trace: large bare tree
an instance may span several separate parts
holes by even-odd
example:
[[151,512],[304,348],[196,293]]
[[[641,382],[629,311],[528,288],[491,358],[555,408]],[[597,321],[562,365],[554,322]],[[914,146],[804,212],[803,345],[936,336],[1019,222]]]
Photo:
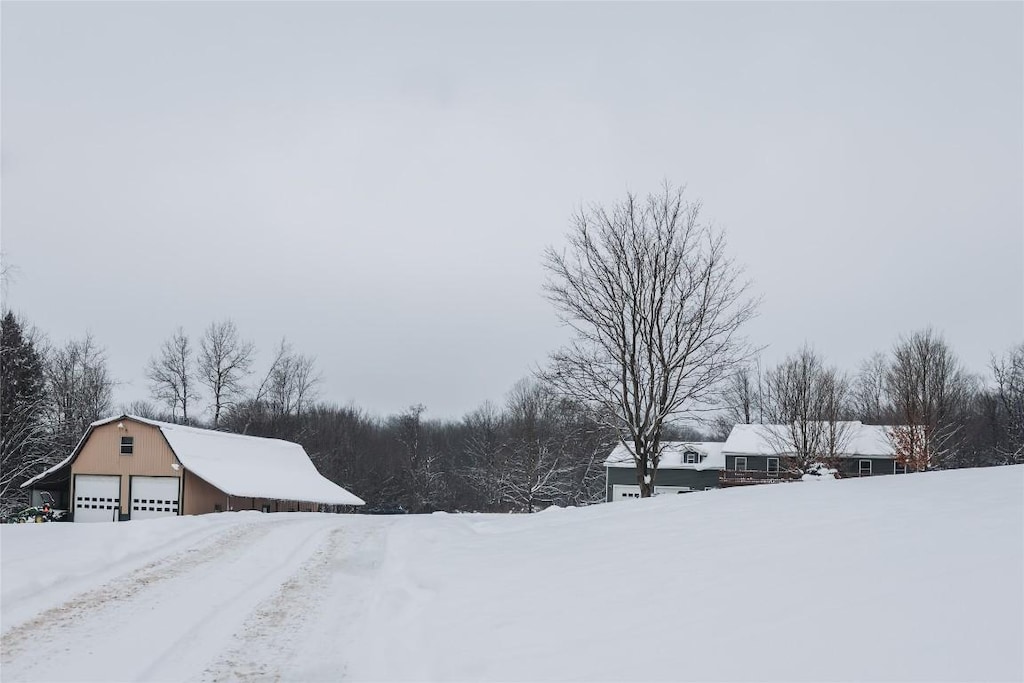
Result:
[[177,420],[179,408],[182,421],[187,424],[189,420],[188,410],[191,402],[198,398],[195,383],[194,355],[190,339],[180,327],[171,337],[163,343],[159,355],[150,359],[146,372],[154,398],[167,404],[171,408],[172,419]]
[[200,342],[200,348],[198,358],[198,380],[211,391],[213,418],[212,425],[214,429],[218,428],[222,411],[233,404],[245,391],[243,380],[250,373],[253,360],[254,347],[252,342],[241,339],[234,323],[230,319],[213,323],[205,330]]
[[664,423],[678,417],[701,417],[716,404],[715,385],[749,357],[749,347],[739,330],[754,315],[757,303],[748,296],[741,270],[727,255],[724,233],[701,220],[699,202],[689,202],[682,191],[666,185],[661,192],[640,198],[631,193],[608,209],[596,205],[575,214],[566,251],[548,248],[543,261],[549,276],[545,293],[577,335],[571,345],[555,353],[544,377],[562,393],[595,409],[633,455],[642,497],[651,496],[662,449],[661,434]]

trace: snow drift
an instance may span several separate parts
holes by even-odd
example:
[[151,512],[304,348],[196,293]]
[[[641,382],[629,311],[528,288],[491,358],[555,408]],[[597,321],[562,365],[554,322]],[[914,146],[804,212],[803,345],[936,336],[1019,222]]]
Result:
[[[444,515],[389,517],[239,513],[105,525],[27,525],[2,528],[3,680],[231,680],[253,676],[261,680],[548,681],[703,681],[1020,681],[1024,669],[1024,467],[1010,467],[729,489],[524,515]],[[126,573],[149,559],[151,568],[137,571],[132,594],[103,602],[118,589],[109,558],[125,558]],[[168,615],[158,639],[146,633],[155,615]],[[43,637],[47,628],[60,630],[60,639]]]

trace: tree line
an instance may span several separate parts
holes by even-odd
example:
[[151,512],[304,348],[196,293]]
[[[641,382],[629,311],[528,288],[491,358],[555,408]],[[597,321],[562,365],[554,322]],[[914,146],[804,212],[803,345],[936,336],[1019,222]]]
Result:
[[[515,385],[500,406],[487,404],[458,420],[430,420],[422,404],[385,418],[319,400],[321,378],[313,357],[299,353],[282,339],[267,366],[256,372],[254,347],[229,319],[209,325],[196,340],[179,327],[156,351],[146,366],[150,397],[119,409],[143,417],[294,441],[302,444],[325,476],[374,503],[400,504],[412,511],[447,510],[532,511],[549,504],[579,505],[604,499],[602,458],[618,443],[631,452],[642,497],[652,495],[664,444],[671,439],[703,440],[702,429],[721,441],[736,423],[784,425],[779,447],[791,472],[804,473],[844,451],[848,420],[895,426],[897,456],[915,470],[1024,462],[1024,342],[991,360],[991,381],[967,371],[941,334],[929,328],[900,337],[888,352],[874,353],[853,373],[842,372],[808,345],[773,367],[761,368],[757,347],[742,332],[760,304],[739,266],[728,256],[724,232],[702,217],[702,205],[666,182],[659,192],[580,209],[573,219],[564,248],[545,251],[546,296],[576,335],[538,374]],[[0,505],[19,502],[18,484],[68,454],[91,421],[111,415],[113,386],[104,351],[90,335],[57,347],[9,310],[3,317]]]
[[[525,379],[512,388],[502,405],[486,404],[459,420],[428,420],[426,407],[417,404],[394,416],[376,417],[354,406],[341,406],[319,399],[318,388],[322,380],[313,357],[299,353],[284,339],[278,344],[267,367],[256,373],[256,344],[242,337],[232,320],[212,323],[195,342],[181,327],[162,343],[145,368],[150,397],[117,407],[117,411],[149,419],[293,441],[302,444],[322,474],[374,504],[400,505],[412,512],[443,510],[532,511],[551,505],[581,505],[604,499],[603,461],[612,438],[586,411],[533,379]],[[6,510],[24,504],[26,496],[19,484],[69,455],[91,422],[114,414],[113,393],[116,383],[108,369],[106,353],[91,334],[56,346],[22,317],[9,311],[2,317],[2,367],[0,371],[2,414],[0,449],[0,503]]]

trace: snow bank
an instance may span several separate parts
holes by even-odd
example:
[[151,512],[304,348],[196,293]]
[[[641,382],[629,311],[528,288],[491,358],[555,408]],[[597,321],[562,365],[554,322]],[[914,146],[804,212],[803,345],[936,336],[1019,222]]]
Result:
[[[16,525],[0,527],[5,680],[86,680],[168,680],[545,681],[1021,681],[1024,675],[1024,466],[831,481],[829,485],[798,484],[737,488],[525,515],[430,515],[388,516],[236,513],[111,524]],[[20,636],[19,621],[56,605],[61,639]],[[125,572],[146,562],[129,596],[116,593]],[[68,595],[93,590],[77,613]],[[177,569],[164,580],[164,557]]]
[[1024,468],[1016,467],[840,481],[828,486],[798,485],[750,487],[568,510],[552,515],[414,517],[392,528],[384,564],[385,577],[347,666],[354,680],[586,680],[590,681],[737,680],[823,681],[828,680],[1022,680],[1024,605],[1022,586]]

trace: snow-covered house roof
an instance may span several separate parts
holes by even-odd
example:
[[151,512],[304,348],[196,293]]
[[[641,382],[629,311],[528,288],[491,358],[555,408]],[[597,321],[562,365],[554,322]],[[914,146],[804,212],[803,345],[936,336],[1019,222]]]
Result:
[[[732,455],[759,455],[789,452],[793,450],[789,427],[782,425],[737,424],[732,429],[723,449],[724,453]],[[889,436],[891,426],[865,425],[858,421],[846,421],[836,423],[842,445],[841,454],[847,456],[894,457],[894,449]]]
[[129,415],[124,415],[94,422],[68,458],[26,482],[25,487],[71,464],[94,428],[121,420],[132,420],[158,428],[183,467],[227,494],[235,496],[346,505],[363,505],[364,501],[320,474],[301,445],[283,440],[234,434],[167,423]]
[[[664,442],[658,469],[691,469],[696,470],[725,469],[725,462],[723,452],[724,442]],[[620,442],[606,459],[605,467],[630,468],[635,467],[632,452]],[[694,452],[704,457],[701,462],[693,463],[686,463],[683,455],[688,452]]]

